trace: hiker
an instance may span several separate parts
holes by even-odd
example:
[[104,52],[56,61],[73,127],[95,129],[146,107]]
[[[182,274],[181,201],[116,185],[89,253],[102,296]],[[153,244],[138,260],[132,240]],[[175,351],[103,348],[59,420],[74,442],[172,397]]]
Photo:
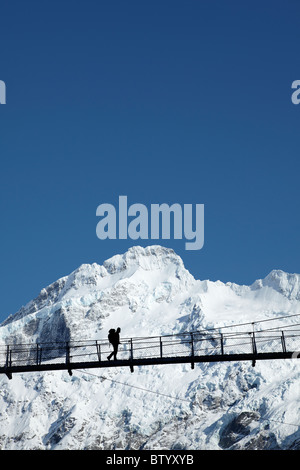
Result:
[[108,338],[113,347],[113,351],[107,358],[109,361],[113,355],[115,361],[117,358],[118,347],[120,343],[120,333],[121,329],[119,328],[118,327],[116,332],[115,329],[110,329],[109,332]]

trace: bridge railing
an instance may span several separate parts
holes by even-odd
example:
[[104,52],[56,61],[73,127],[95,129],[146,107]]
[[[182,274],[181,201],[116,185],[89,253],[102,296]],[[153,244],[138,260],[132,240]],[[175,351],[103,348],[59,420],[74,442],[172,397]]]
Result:
[[[189,356],[193,357],[213,355],[250,354],[264,352],[300,351],[300,331],[294,330],[292,331],[265,331],[230,333],[223,334],[218,332],[211,334],[204,332],[196,332],[165,336],[133,338],[123,338],[119,347],[117,359],[124,360],[151,358],[159,358]],[[82,363],[107,361],[107,356],[113,351],[107,340],[82,340],[57,343],[19,344],[4,345],[0,346],[0,367],[24,366],[46,364],[65,363]]]

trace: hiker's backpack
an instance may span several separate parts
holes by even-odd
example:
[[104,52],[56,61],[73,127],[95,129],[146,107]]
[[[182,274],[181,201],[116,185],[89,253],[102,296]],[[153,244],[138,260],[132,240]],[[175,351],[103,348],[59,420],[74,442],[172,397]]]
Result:
[[114,339],[115,331],[115,329],[111,329],[109,330],[108,339],[111,344],[112,344]]

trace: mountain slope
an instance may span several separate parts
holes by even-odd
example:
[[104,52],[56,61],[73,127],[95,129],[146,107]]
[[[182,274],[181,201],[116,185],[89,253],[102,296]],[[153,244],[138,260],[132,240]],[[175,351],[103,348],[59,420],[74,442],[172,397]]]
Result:
[[[67,372],[58,372],[15,374],[10,382],[6,376],[0,377],[0,445],[2,449],[275,449],[300,448],[299,420],[300,416],[298,387],[300,372],[300,362],[294,360],[259,362],[254,369],[250,363],[197,364],[193,370],[188,365],[137,367],[132,375],[129,368],[74,371],[71,378]],[[6,343],[106,338],[109,328],[120,326],[122,337],[161,335],[193,330],[255,322],[258,330],[261,326],[260,320],[268,320],[273,326],[297,325],[300,308],[300,275],[274,270],[264,279],[256,281],[249,287],[228,283],[195,280],[185,268],[181,259],[171,250],[157,245],[145,248],[133,247],[122,255],[117,255],[102,264],[82,265],[75,271],[43,289],[37,297],[0,325],[0,343]]]

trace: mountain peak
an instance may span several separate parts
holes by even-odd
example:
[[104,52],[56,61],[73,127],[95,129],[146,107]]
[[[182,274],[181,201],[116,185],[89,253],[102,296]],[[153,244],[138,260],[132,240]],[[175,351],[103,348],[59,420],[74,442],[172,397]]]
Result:
[[254,282],[253,286],[251,287],[255,289],[263,287],[268,287],[273,289],[286,297],[291,300],[300,300],[300,275],[295,273],[288,273],[283,271],[279,269],[273,269],[264,279],[260,279]]
[[110,274],[123,271],[129,268],[141,268],[146,271],[160,269],[168,265],[175,265],[173,266],[184,268],[183,260],[172,249],[156,245],[144,247],[138,246],[134,246],[130,248],[123,255],[116,255],[104,262],[103,265]]
[[58,330],[63,333],[63,339],[70,335],[81,335],[84,329],[89,330],[87,336],[91,335],[90,331],[103,329],[104,319],[117,310],[134,312],[138,309],[148,308],[148,304],[152,305],[153,309],[163,301],[170,302],[178,292],[185,293],[195,281],[194,277],[185,269],[182,259],[171,249],[155,245],[146,247],[134,246],[123,254],[118,254],[107,260],[101,265],[96,263],[90,264],[83,264],[68,275],[59,279],[47,287],[43,288],[37,297],[5,320],[1,326],[9,328],[1,330],[3,337],[9,335],[9,342],[18,334],[18,341],[25,342],[34,335],[41,342],[57,340]]

